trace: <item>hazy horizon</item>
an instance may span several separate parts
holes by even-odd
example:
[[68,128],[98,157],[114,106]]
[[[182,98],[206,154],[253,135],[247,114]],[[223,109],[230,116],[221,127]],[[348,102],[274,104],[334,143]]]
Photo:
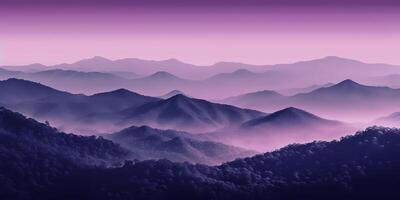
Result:
[[233,61],[254,64],[290,63],[299,60],[307,60],[332,55],[357,59],[367,62],[400,64],[400,59],[396,53],[400,51],[399,25],[400,15],[397,11],[400,4],[392,1],[320,1],[309,0],[300,2],[290,0],[284,1],[251,1],[244,3],[240,1],[205,1],[199,2],[171,0],[167,1],[111,1],[107,0],[95,1],[57,1],[41,0],[34,3],[26,0],[12,1],[0,0],[0,65],[17,65],[35,63],[42,63],[48,65],[69,62],[83,58],[99,55],[114,59],[134,56],[139,58],[157,60],[172,58],[199,65],[208,65],[220,61]]

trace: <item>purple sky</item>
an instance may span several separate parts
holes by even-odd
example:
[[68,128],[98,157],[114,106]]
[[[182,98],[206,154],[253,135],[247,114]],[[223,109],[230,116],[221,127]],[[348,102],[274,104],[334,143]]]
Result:
[[117,0],[91,0],[87,1],[45,0],[0,0],[0,64],[21,64],[36,63],[53,64],[78,60],[82,58],[98,55],[110,58],[136,57],[147,59],[164,59],[173,57],[188,62],[199,64],[211,64],[218,61],[237,61],[258,64],[268,64],[297,61],[332,55],[354,58],[370,62],[383,62],[400,64],[400,22],[400,1],[388,0],[278,0],[240,0],[205,0],[201,1],[179,0],[147,0],[139,1]]

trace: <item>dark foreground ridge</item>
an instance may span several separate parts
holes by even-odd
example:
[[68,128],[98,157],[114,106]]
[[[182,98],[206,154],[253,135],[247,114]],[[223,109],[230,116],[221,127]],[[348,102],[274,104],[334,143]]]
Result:
[[126,159],[126,152],[114,143],[101,138],[77,136],[58,132],[50,127],[2,108],[0,114],[0,159],[5,162],[0,162],[0,199],[396,199],[400,196],[397,189],[400,182],[400,129],[392,129],[377,127],[369,128],[352,136],[345,137],[338,141],[290,145],[277,151],[237,160],[218,166],[194,165],[187,163],[176,163],[166,160],[152,161],[127,161],[121,166],[110,164],[114,161]]

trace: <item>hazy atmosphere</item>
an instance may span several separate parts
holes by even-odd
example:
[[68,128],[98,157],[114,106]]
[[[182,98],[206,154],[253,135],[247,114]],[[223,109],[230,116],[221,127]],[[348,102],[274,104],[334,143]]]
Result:
[[47,199],[97,199],[190,200],[325,199],[399,199],[400,159],[400,2],[389,0],[205,0],[201,1],[181,0],[35,0],[0,0],[0,199],[10,200]]

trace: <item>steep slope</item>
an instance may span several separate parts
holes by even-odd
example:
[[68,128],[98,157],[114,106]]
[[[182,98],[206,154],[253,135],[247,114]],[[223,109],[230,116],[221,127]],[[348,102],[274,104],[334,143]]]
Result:
[[146,104],[142,106],[126,110],[121,113],[124,117],[123,125],[132,123],[137,124],[145,124],[157,127],[161,127],[182,130],[191,130],[196,132],[213,130],[227,126],[238,124],[244,121],[249,120],[262,115],[260,112],[252,110],[247,110],[227,105],[212,103],[205,100],[190,98],[180,94],[167,99]]
[[124,147],[140,154],[148,159],[156,159],[165,158],[172,161],[188,161],[193,163],[214,164],[218,164],[224,162],[233,160],[240,157],[254,155],[254,152],[214,142],[207,141],[206,138],[199,135],[193,135],[189,133],[170,130],[164,130],[156,129],[146,126],[138,127],[134,126],[112,134],[103,136],[115,142],[120,144]]

